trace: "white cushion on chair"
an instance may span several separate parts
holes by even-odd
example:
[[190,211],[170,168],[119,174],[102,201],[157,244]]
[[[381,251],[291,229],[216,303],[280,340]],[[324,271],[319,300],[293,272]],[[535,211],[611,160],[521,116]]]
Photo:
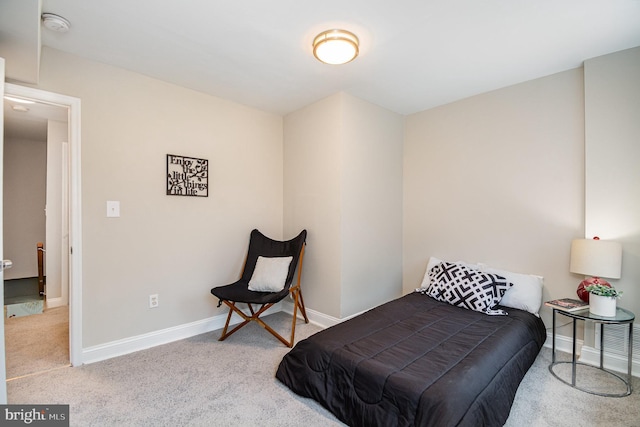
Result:
[[263,292],[278,292],[283,290],[284,288],[290,264],[293,258],[292,256],[284,257],[265,257],[259,256],[253,273],[248,285],[248,289],[252,291]]

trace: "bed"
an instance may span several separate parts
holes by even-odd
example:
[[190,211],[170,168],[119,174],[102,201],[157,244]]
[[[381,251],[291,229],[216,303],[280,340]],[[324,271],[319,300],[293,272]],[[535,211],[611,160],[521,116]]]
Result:
[[299,395],[316,400],[349,426],[502,426],[508,417],[518,386],[539,352],[546,338],[545,327],[539,317],[525,310],[502,306],[493,307],[504,311],[503,315],[492,315],[442,302],[420,292],[414,292],[380,306],[301,341],[282,359],[275,377]]

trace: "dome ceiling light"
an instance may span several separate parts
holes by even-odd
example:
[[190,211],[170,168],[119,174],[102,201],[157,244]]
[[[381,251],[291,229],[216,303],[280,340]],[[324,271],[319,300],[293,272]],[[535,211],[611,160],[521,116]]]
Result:
[[15,111],[24,113],[29,111],[30,109],[27,107],[23,105],[15,105],[11,108]]
[[359,41],[358,37],[349,31],[338,29],[333,29],[322,32],[314,38],[313,45],[313,53],[316,58],[322,62],[333,65],[345,64],[356,58],[359,52]]

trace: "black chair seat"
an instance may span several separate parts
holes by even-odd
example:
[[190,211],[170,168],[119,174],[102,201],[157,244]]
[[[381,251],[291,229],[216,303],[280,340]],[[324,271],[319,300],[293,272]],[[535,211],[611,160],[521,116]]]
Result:
[[239,302],[243,303],[260,304],[277,303],[289,294],[289,289],[284,289],[279,292],[256,292],[248,289],[248,281],[240,280],[235,283],[211,289],[211,293],[222,301],[225,300]]

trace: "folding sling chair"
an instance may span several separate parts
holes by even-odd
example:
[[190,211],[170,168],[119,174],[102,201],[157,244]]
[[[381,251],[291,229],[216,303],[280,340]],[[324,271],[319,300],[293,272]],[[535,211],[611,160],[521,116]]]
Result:
[[[219,299],[218,308],[223,303],[230,307],[224,328],[219,340],[224,340],[238,330],[252,321],[256,322],[287,346],[292,347],[294,343],[295,330],[298,308],[304,317],[305,323],[309,322],[306,312],[301,292],[300,284],[307,231],[303,230],[297,237],[287,241],[277,241],[269,238],[256,229],[251,232],[248,252],[240,280],[225,286],[214,287],[210,292]],[[290,339],[289,342],[262,320],[260,316],[273,305],[284,299],[287,295],[291,295],[294,305]],[[228,327],[233,313],[238,315],[244,320],[229,331]],[[250,315],[246,314],[238,307],[238,303],[247,303]],[[296,266],[298,270],[296,283],[292,287]],[[282,286],[281,290],[274,289]]]

